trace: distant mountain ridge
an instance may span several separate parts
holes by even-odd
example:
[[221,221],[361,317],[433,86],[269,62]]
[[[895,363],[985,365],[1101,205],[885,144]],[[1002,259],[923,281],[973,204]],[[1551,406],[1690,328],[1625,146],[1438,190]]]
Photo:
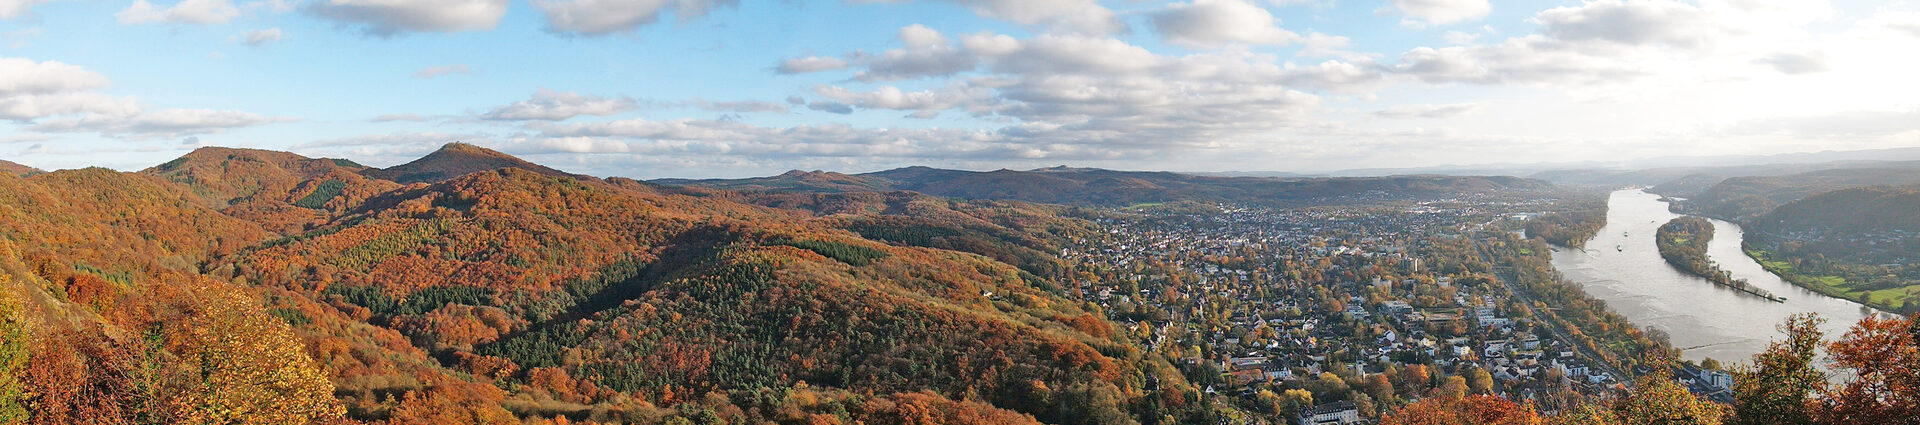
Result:
[[[1908,147],[1867,150],[1803,152],[1759,155],[1721,155],[1671,156],[1612,161],[1598,161],[1464,164],[1417,167],[1349,169],[1310,174],[1330,176],[1370,176],[1404,174],[1488,175],[1512,175],[1542,178],[1571,172],[1575,174],[1598,175],[1644,172],[1654,170],[1672,171],[1690,169],[1735,169],[1745,167],[1785,167],[1856,162],[1920,161],[1920,147]],[[1654,181],[1633,184],[1650,185],[1661,182]],[[1823,167],[1799,168],[1804,171]],[[1556,183],[1566,182],[1549,178]]]
[[912,191],[936,196],[967,199],[999,199],[1056,204],[1102,206],[1120,206],[1181,201],[1228,202],[1270,205],[1303,205],[1340,202],[1344,198],[1374,193],[1404,197],[1430,197],[1512,190],[1550,190],[1552,185],[1544,181],[1505,176],[1452,176],[1430,175],[1300,178],[1206,176],[1171,172],[1119,171],[1091,168],[1056,167],[1030,170],[967,171],[916,166],[861,174],[794,171],[775,176],[740,179],[661,179],[651,181],[658,184],[744,191],[776,191],[814,193],[839,193],[889,191]]

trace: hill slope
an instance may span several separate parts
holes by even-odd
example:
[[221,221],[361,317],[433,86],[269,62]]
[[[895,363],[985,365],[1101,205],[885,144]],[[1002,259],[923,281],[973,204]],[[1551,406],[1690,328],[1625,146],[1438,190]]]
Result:
[[[635,406],[631,394],[649,394],[653,402],[678,402],[687,394],[813,385],[884,394],[930,391],[944,397],[973,397],[1055,423],[1111,423],[1130,415],[1130,404],[1149,400],[1129,375],[1167,373],[1172,367],[1114,339],[1108,325],[1069,301],[1046,291],[1017,268],[985,257],[944,250],[891,246],[765,208],[734,204],[728,216],[703,215],[687,205],[731,202],[653,193],[505,168],[393,191],[370,200],[360,211],[312,232],[266,244],[216,264],[216,274],[260,284],[282,301],[275,308],[301,312],[298,330],[334,377],[356,416],[394,418],[404,408],[380,404],[383,394],[412,394],[421,400],[458,401],[472,390],[449,392],[439,388],[546,380],[559,386],[474,404],[474,409],[502,409],[519,416],[561,413],[593,416],[594,406]],[[1033,394],[1035,382],[1060,393],[1054,403]],[[1114,400],[1116,404],[1065,402],[1089,399]],[[328,347],[341,347],[352,356],[330,355]]]
[[1776,208],[1754,222],[1761,228],[1771,232],[1846,235],[1889,232],[1920,232],[1920,203],[1920,186],[1868,186],[1825,192],[1790,202]]
[[1920,259],[1912,255],[1920,245],[1920,208],[1920,186],[1870,186],[1838,190],[1814,195],[1785,204],[1754,220],[1750,227],[1746,247],[1749,253],[1770,270],[1797,284],[1834,296],[1850,299],[1891,311],[1907,313],[1920,311]]
[[279,233],[297,232],[322,223],[336,215],[353,208],[370,196],[395,188],[397,184],[360,175],[367,168],[345,159],[309,158],[291,153],[251,149],[205,147],[166,163],[139,172],[178,183],[200,198],[203,204],[231,216],[253,222]]
[[24,177],[36,174],[43,173],[44,171],[28,166],[10,161],[0,160],[0,173],[11,175],[18,177]]
[[1678,206],[1688,212],[1743,222],[1753,220],[1781,205],[1815,194],[1853,187],[1879,185],[1907,185],[1920,184],[1920,163],[1912,166],[1901,162],[1901,166],[1878,168],[1834,169],[1779,176],[1735,177],[1719,182]]

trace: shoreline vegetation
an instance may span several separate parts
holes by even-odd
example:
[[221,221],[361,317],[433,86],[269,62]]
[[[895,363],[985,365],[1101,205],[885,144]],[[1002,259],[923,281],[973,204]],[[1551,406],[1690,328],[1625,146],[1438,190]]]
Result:
[[1702,278],[1715,284],[1778,302],[1785,302],[1784,298],[1775,295],[1765,290],[1753,287],[1746,280],[1733,278],[1730,273],[1719,268],[1706,254],[1708,244],[1714,233],[1713,225],[1706,219],[1694,216],[1681,216],[1659,227],[1656,236],[1657,245],[1662,258],[1679,270]]
[[1871,298],[1872,291],[1851,291],[1844,287],[1847,283],[1845,277],[1803,272],[1794,266],[1789,258],[1752,241],[1743,242],[1743,252],[1762,266],[1766,270],[1797,286],[1828,296],[1852,301],[1876,309],[1887,312],[1901,312],[1904,305],[1896,306],[1891,302],[1904,300],[1892,298]]

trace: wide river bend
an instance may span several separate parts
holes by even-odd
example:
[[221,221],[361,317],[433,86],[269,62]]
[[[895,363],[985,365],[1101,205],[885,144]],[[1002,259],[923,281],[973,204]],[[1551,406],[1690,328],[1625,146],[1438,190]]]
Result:
[[1640,326],[1662,330],[1670,335],[1673,345],[1683,349],[1682,358],[1696,361],[1710,357],[1726,362],[1744,362],[1780,336],[1775,326],[1794,313],[1815,312],[1829,320],[1824,327],[1829,339],[1840,336],[1850,325],[1873,311],[1857,303],[1827,296],[1795,286],[1764,270],[1741,250],[1742,229],[1734,223],[1711,219],[1716,231],[1707,255],[1736,278],[1745,279],[1755,286],[1788,299],[1783,304],[1719,286],[1671,267],[1659,256],[1654,239],[1656,228],[1679,215],[1670,212],[1658,196],[1635,189],[1611,192],[1606,226],[1582,250],[1555,248],[1552,264],[1570,280],[1582,284],[1588,293],[1607,302],[1610,308]]

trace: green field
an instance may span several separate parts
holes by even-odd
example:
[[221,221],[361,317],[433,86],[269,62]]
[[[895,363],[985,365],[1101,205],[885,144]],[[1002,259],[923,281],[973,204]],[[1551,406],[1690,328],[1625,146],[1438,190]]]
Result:
[[1815,275],[1802,273],[1785,260],[1770,252],[1751,245],[1744,247],[1747,254],[1766,269],[1792,283],[1826,295],[1850,300],[1888,311],[1896,311],[1920,297],[1920,284],[1869,291],[1859,289],[1853,284],[1838,276]]

